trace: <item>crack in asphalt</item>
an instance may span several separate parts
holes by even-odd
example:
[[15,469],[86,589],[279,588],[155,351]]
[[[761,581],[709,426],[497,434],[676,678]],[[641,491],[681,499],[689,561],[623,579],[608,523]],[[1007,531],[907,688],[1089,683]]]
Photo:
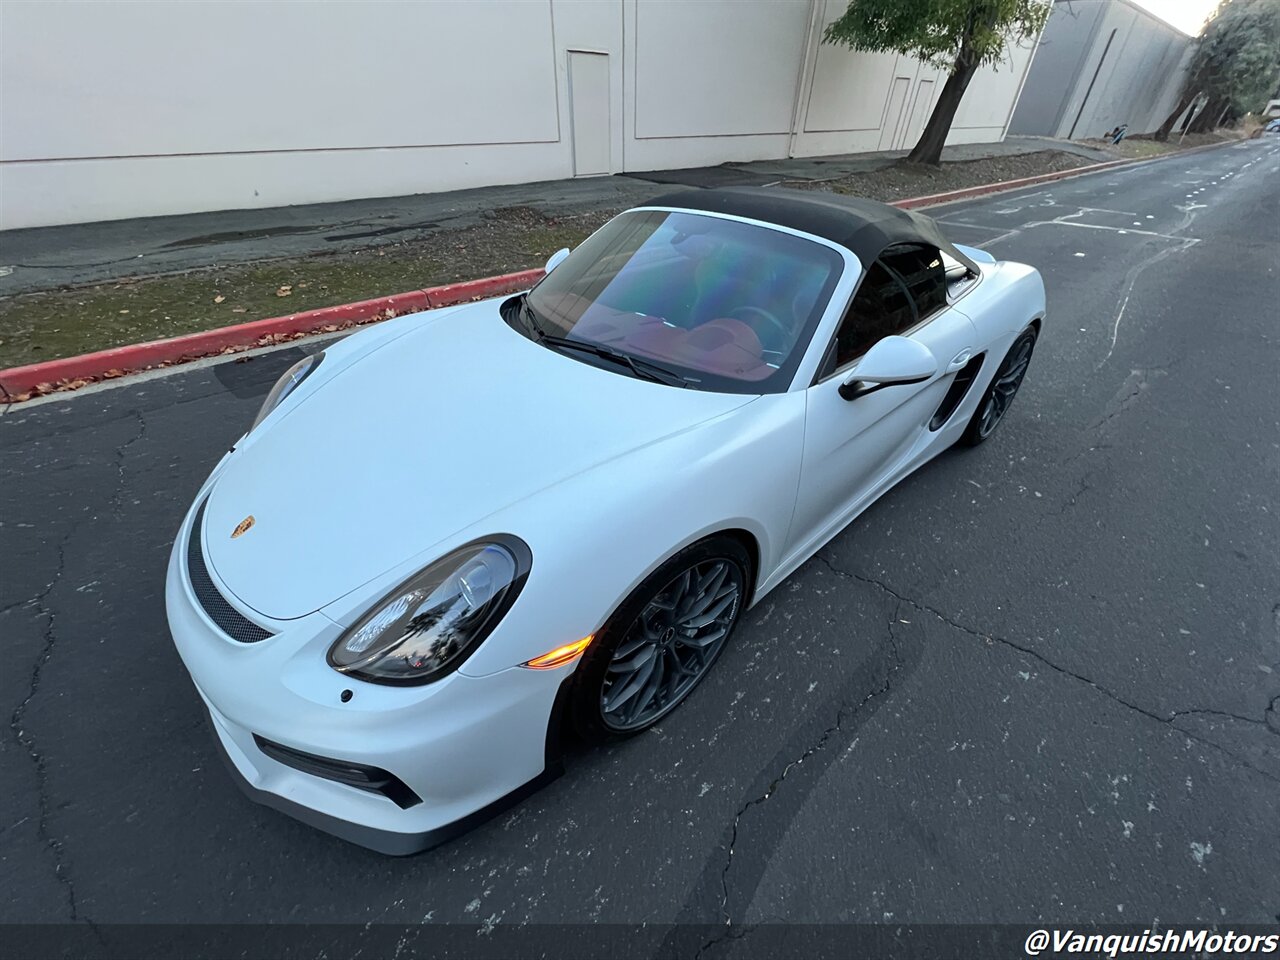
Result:
[[115,452],[116,459],[117,481],[116,488],[108,502],[111,514],[118,513],[125,486],[125,474],[126,452],[131,446],[145,439],[147,430],[147,422],[140,409],[131,411],[138,424],[138,431],[135,436],[118,447]]
[[[134,261],[145,254],[133,254],[128,256],[102,261],[66,264],[46,264],[13,262],[12,266],[24,269],[49,270],[80,269],[112,265],[125,262]],[[35,290],[30,293],[44,293],[49,291],[43,290]],[[19,293],[6,296],[19,297],[25,294]]]
[[[1126,413],[1135,406],[1138,398],[1151,385],[1151,373],[1164,374],[1168,372],[1165,367],[1148,367],[1131,371],[1125,382],[1133,381],[1131,388],[1117,399],[1113,399],[1109,405],[1113,408],[1085,430],[1086,434],[1105,435],[1111,422]],[[1076,482],[1076,487],[1066,498],[1058,510],[1045,514],[1046,517],[1062,517],[1074,506],[1083,495],[1093,489],[1093,477],[1107,467],[1107,457],[1104,455],[1085,469]],[[1070,467],[1085,456],[1100,451],[1104,452],[1113,449],[1113,445],[1104,441],[1092,444],[1068,457],[1060,463],[1063,468]]]
[[[1150,267],[1170,256],[1185,251],[1200,241],[1194,238],[1187,237],[1174,246],[1163,247],[1150,256],[1130,268],[1126,274],[1119,308],[1114,320],[1110,345],[1104,357],[1097,365],[1095,370],[1100,370],[1112,357],[1116,348],[1122,320],[1139,278]],[[1169,231],[1169,239],[1175,239],[1177,235],[1188,229],[1195,218],[1195,213],[1191,210],[1185,210],[1182,220]]]
[[[69,544],[88,520],[80,519],[73,522],[56,547],[57,564],[52,577],[45,587],[33,597],[10,606],[6,610],[25,605],[35,606],[38,615],[46,619],[40,651],[32,667],[27,694],[13,711],[9,725],[16,741],[27,753],[35,767],[37,792],[37,836],[53,854],[55,878],[65,888],[70,921],[88,919],[80,917],[74,883],[67,871],[62,841],[52,834],[49,825],[49,816],[52,804],[45,757],[38,748],[34,736],[22,725],[27,709],[39,691],[42,672],[52,657],[56,641],[56,614],[44,602],[62,580],[66,568]],[[116,449],[117,484],[108,501],[111,511],[117,513],[125,485],[125,459],[127,449],[146,435],[146,421],[139,410],[134,413],[139,425],[138,433]]]
[[[941,611],[904,596],[882,581],[841,569],[828,558],[816,553],[815,557],[836,575],[874,586],[912,608],[931,615],[957,630],[989,643],[1001,644],[1037,660],[1053,671],[1087,685],[1111,700],[1130,710],[1178,731],[1190,739],[1217,750],[1237,763],[1272,781],[1280,783],[1280,778],[1219,744],[1196,734],[1174,723],[1179,716],[1196,713],[1215,712],[1204,709],[1174,712],[1166,716],[1131,701],[1087,676],[1060,665],[1033,649],[1005,638],[985,633],[956,621]],[[1262,721],[1248,721],[1254,723],[1261,722],[1270,726],[1269,715],[1280,708],[1276,706],[1280,700],[1278,695],[1272,702]],[[1232,715],[1239,719],[1249,719]]]
[[0,615],[4,614],[24,606],[30,605],[36,601],[32,598],[25,598],[3,606],[5,607],[0,607]]
[[53,578],[43,591],[31,601],[46,620],[41,649],[31,671],[28,693],[11,714],[10,727],[18,744],[25,750],[35,766],[37,793],[37,838],[47,846],[54,856],[54,869],[56,880],[65,887],[70,921],[79,920],[74,884],[65,869],[62,841],[50,833],[48,821],[51,803],[45,759],[37,748],[34,738],[22,725],[27,708],[39,689],[42,670],[52,656],[55,640],[55,614],[44,604],[44,600],[61,579],[66,561],[66,546],[74,532],[74,527],[58,546],[58,565]]
[[1044,517],[1051,518],[1059,518],[1065,515],[1077,502],[1081,496],[1093,489],[1092,480],[1095,474],[1101,471],[1106,463],[1099,463],[1098,465],[1090,467],[1084,471],[1077,482],[1076,488],[1066,499],[1058,510],[1045,514]]
[[745,937],[753,930],[754,926],[745,927],[736,936],[727,929],[734,925],[728,907],[730,883],[729,878],[741,820],[748,810],[765,803],[778,791],[790,773],[819,751],[823,750],[840,731],[846,722],[856,716],[868,703],[890,692],[895,677],[903,665],[894,630],[903,603],[900,599],[894,606],[888,625],[888,643],[892,661],[881,683],[855,703],[842,705],[837,710],[835,722],[823,730],[815,740],[797,757],[787,762],[782,769],[769,783],[764,793],[744,803],[736,812],[732,821],[726,859],[720,875],[721,887],[720,905],[726,932],[703,944],[694,956],[701,957],[704,952],[720,943]]
[[[1261,720],[1244,716],[1233,712],[1207,708],[1197,708],[1172,711],[1170,721],[1182,716],[1214,716],[1255,725],[1268,726],[1266,715],[1274,709],[1277,701],[1280,701],[1280,697],[1276,697],[1271,703]],[[1280,730],[1271,731],[1280,734]]]
[[1151,365],[1131,370],[1130,374],[1122,381],[1120,389],[1124,389],[1125,384],[1132,381],[1132,385],[1128,392],[1117,398],[1113,398],[1109,405],[1113,408],[1088,428],[1092,432],[1105,433],[1107,426],[1114,420],[1127,412],[1136,405],[1135,401],[1151,386],[1156,377],[1168,375],[1171,364],[1165,365]]
[[745,939],[756,931],[761,924],[748,924],[739,926],[735,932],[727,926],[725,932],[702,944],[694,954],[693,960],[700,960],[707,951],[721,944]]
[[1114,448],[1112,444],[1104,443],[1098,443],[1089,446],[1075,453],[1061,461],[1061,467],[1067,467],[1074,463],[1078,460],[1092,453],[1099,452],[1109,451]]
[[[1090,430],[1101,432],[1113,420],[1122,415],[1133,405],[1133,401],[1142,393],[1146,383],[1145,375],[1138,375],[1135,380],[1132,390],[1117,400],[1114,409],[1107,413],[1099,420],[1090,426]],[[1134,373],[1142,374],[1141,370]]]

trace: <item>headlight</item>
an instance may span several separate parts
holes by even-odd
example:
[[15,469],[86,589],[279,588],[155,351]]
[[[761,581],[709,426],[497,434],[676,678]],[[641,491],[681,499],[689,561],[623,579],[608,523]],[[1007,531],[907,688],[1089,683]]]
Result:
[[392,591],[332,646],[327,659],[335,669],[375,682],[393,684],[424,684],[458,668],[499,622],[519,593],[531,567],[531,554],[524,542],[509,536],[496,536],[464,546],[436,561]]
[[324,351],[307,356],[289,368],[276,383],[268,394],[249,431],[254,429],[299,385],[318,367],[324,356]]

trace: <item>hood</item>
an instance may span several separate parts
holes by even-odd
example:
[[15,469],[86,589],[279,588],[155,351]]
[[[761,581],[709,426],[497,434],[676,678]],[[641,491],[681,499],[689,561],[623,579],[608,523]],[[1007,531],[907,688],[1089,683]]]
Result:
[[[337,369],[317,369],[316,379],[245,440],[224,466],[210,493],[205,520],[206,558],[222,582],[243,603],[269,618],[291,619],[307,615],[504,507],[604,462],[728,412],[753,400],[750,395],[709,393],[640,380],[563,355],[531,341],[501,320],[498,301],[487,301],[433,319],[428,313],[414,331],[337,360]],[[234,540],[231,532],[250,514],[256,523]],[[518,530],[488,531],[521,535]]]

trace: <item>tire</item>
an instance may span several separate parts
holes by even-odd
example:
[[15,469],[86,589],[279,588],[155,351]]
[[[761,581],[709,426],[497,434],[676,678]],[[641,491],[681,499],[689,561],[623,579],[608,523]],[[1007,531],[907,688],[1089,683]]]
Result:
[[1038,335],[1036,328],[1032,326],[1025,329],[1014,342],[1002,361],[976,408],[960,440],[961,444],[971,447],[976,446],[990,437],[1003,420],[1018,391],[1027,371]]
[[[746,605],[753,571],[750,556],[741,543],[732,537],[715,536],[686,547],[661,565],[622,602],[598,634],[575,671],[571,699],[571,715],[575,731],[590,744],[630,737],[656,724],[678,706],[708,674],[730,639]],[[695,625],[711,615],[712,619],[701,627]]]

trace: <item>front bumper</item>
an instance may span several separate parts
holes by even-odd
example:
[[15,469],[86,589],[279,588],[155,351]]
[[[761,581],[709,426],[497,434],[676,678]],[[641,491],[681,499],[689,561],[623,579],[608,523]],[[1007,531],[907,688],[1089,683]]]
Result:
[[[166,584],[166,610],[175,645],[207,709],[218,747],[248,797],[342,838],[384,853],[403,855],[426,849],[465,831],[559,775],[559,706],[572,666],[545,672],[514,667],[478,679],[456,672],[423,687],[394,687],[367,683],[336,672],[325,663],[325,653],[343,628],[318,612],[293,621],[262,622],[261,616],[237,605],[240,612],[270,629],[273,635],[257,643],[237,642],[216,627],[194,596],[185,558],[193,517],[188,514],[171,555]],[[263,751],[262,740],[291,751],[388,772],[411,791],[412,803],[291,766]],[[236,605],[211,569],[213,583]]]
[[563,764],[557,757],[533,779],[471,813],[447,824],[418,832],[405,833],[346,820],[290,799],[286,796],[256,786],[243,773],[229,752],[227,736],[211,711],[207,709],[206,715],[213,730],[215,744],[222,759],[236,784],[249,799],[281,812],[322,831],[377,852],[394,856],[406,856],[421,852],[449,841],[465,833],[522,800],[559,776],[563,771]]

